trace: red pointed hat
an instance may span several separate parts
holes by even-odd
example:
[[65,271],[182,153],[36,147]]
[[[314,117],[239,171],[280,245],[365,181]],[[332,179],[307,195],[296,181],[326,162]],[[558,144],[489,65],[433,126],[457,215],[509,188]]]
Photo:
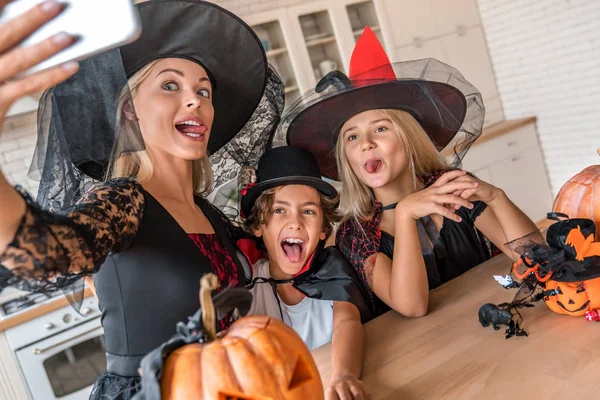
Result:
[[289,145],[306,149],[316,157],[324,177],[338,180],[338,175],[334,151],[340,128],[352,116],[361,112],[376,109],[399,109],[409,112],[421,125],[439,151],[447,146],[460,131],[466,135],[455,141],[455,161],[458,165],[470,145],[482,132],[484,110],[480,93],[455,68],[433,59],[423,59],[392,64],[374,32],[367,26],[357,42],[350,61],[349,76],[340,71],[331,72],[320,80],[315,89],[308,92],[292,105],[282,120],[278,137],[284,137]]

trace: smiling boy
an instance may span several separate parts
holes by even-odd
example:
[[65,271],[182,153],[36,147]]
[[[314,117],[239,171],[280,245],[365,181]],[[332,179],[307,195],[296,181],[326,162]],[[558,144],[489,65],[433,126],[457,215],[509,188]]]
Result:
[[359,380],[363,353],[363,331],[359,309],[364,310],[364,298],[348,264],[334,247],[323,248],[325,241],[332,232],[333,224],[338,219],[337,208],[339,197],[334,187],[321,179],[318,166],[313,156],[305,150],[291,147],[279,147],[267,151],[259,161],[256,185],[246,190],[242,200],[242,211],[247,217],[245,222],[248,230],[261,239],[267,252],[267,258],[255,262],[251,287],[254,297],[250,314],[265,314],[282,320],[296,331],[311,350],[332,341],[332,380],[326,394],[328,399],[347,398],[361,399],[369,397],[364,384]]

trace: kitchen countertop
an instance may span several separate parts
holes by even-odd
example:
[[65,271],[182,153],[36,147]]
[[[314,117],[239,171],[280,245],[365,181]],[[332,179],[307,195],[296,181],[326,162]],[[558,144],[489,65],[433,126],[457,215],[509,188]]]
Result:
[[[69,305],[68,299],[64,296],[58,296],[47,301],[28,308],[21,312],[0,318],[0,332],[2,332],[13,327],[29,321],[66,306]],[[92,291],[88,288],[85,288],[84,299],[93,295]]]
[[[597,344],[600,338],[599,322],[587,321],[583,316],[575,317],[554,313],[541,301],[533,307],[519,310],[529,337],[515,337],[505,340],[505,325],[496,331],[490,326],[483,329],[478,320],[478,308],[485,303],[497,304],[511,300],[517,291],[503,289],[491,276],[507,274],[512,262],[503,254],[476,267],[430,292],[429,313],[421,318],[407,318],[391,311],[365,324],[365,346],[362,379],[371,392],[373,400],[408,399],[531,399],[594,398],[598,393],[597,376],[600,369],[600,359]],[[331,375],[331,343],[312,351],[324,384],[328,385]]]

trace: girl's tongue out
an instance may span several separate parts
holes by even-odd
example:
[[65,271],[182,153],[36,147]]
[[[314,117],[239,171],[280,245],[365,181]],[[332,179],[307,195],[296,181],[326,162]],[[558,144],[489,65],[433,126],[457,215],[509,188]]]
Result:
[[382,163],[381,160],[373,159],[374,160],[370,160],[365,164],[365,168],[368,173],[374,173],[378,171],[381,166]]
[[302,245],[298,243],[291,243],[283,242],[282,247],[286,256],[290,262],[295,263],[299,262],[300,260],[302,249]]

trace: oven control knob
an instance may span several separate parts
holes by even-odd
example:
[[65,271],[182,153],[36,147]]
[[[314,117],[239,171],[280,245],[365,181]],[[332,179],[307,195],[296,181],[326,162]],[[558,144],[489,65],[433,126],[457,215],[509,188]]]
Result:
[[44,324],[44,328],[47,330],[51,330],[55,328],[56,326],[52,322],[48,322]]
[[72,318],[71,314],[65,314],[62,319],[63,319],[63,322],[67,323],[71,322]]
[[86,315],[88,315],[92,313],[92,309],[87,307],[85,307],[80,310],[81,314],[85,316]]

